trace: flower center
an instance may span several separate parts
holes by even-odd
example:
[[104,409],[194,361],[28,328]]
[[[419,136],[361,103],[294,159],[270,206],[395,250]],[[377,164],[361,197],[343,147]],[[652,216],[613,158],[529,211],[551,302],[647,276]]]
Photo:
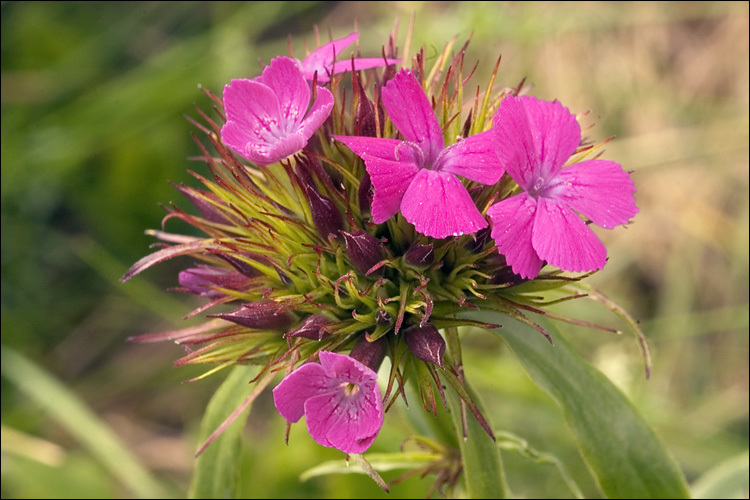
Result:
[[548,180],[540,176],[534,182],[532,186],[528,191],[529,195],[535,198],[541,197],[554,197],[558,188],[564,184],[556,176]]
[[351,383],[343,383],[342,386],[344,387],[344,391],[346,396],[352,396],[356,395],[359,391],[359,386],[355,384]]

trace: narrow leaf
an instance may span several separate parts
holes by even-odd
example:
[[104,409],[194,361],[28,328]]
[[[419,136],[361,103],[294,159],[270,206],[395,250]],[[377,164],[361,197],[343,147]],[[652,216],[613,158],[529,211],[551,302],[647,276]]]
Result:
[[74,436],[126,487],[131,495],[140,498],[162,498],[166,495],[164,488],[124,445],[110,428],[76,395],[40,367],[30,361],[9,347],[3,345],[1,353],[1,362],[2,374]]
[[[610,498],[689,498],[685,480],[678,466],[665,449],[654,432],[644,420],[629,400],[600,372],[579,356],[552,322],[543,321],[543,325],[554,338],[555,346],[551,345],[540,335],[528,326],[503,317],[504,328],[491,330],[507,343],[532,379],[556,401],[561,408],[586,460],[605,495]],[[473,313],[472,318],[498,322],[502,319],[493,313]]]
[[[238,490],[240,455],[240,439],[245,420],[244,418],[238,418],[201,453],[196,462],[189,493],[189,498],[234,498]],[[234,367],[209,402],[201,425],[200,442],[205,442],[245,400],[251,392],[249,384],[256,374],[257,367],[238,366]]]
[[[461,401],[454,391],[445,391],[459,444],[466,486],[466,498],[504,498],[508,495],[505,486],[505,478],[497,445],[475,418],[470,416],[463,421],[461,407]],[[467,388],[468,391],[479,410],[486,414],[476,394]],[[466,428],[466,438],[462,438],[464,427]]]

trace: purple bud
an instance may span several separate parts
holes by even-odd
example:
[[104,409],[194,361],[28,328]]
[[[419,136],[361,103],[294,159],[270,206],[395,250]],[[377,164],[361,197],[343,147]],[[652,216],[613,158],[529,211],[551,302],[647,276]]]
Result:
[[381,326],[388,326],[392,324],[393,320],[391,315],[388,311],[380,309],[376,314],[375,319],[376,325]]
[[369,213],[371,210],[371,204],[373,193],[371,179],[367,171],[365,171],[361,180],[358,191],[358,200],[360,211],[363,213]]
[[178,276],[178,280],[180,284],[191,292],[197,295],[213,298],[222,297],[222,293],[211,288],[214,286],[236,290],[242,289],[248,283],[248,278],[244,275],[238,272],[222,268],[207,266],[196,268],[191,268],[181,271]]
[[467,248],[474,253],[478,253],[482,251],[487,243],[490,241],[491,235],[491,230],[489,226],[478,231],[474,236],[473,240],[467,244]]
[[417,267],[429,267],[434,261],[433,245],[431,244],[424,245],[418,244],[414,244],[408,249],[403,258],[407,264]]
[[343,216],[332,200],[327,197],[322,195],[313,187],[307,184],[304,184],[307,199],[311,210],[313,221],[318,232],[324,240],[327,240],[330,234],[337,236],[339,232],[343,227]]
[[331,335],[323,327],[326,325],[331,323],[331,320],[320,314],[313,314],[306,318],[296,329],[285,334],[285,337],[302,337],[313,340],[321,340]]
[[359,98],[357,108],[354,117],[354,135],[359,136],[377,137],[374,105],[368,98],[364,88],[362,86],[358,73],[353,72],[354,91],[358,93]]
[[[216,255],[231,265],[238,271],[244,275],[251,278],[256,277],[261,275],[261,272],[244,261],[230,256],[224,253],[218,253],[217,251]],[[241,252],[241,254],[253,260],[262,261],[268,260],[262,256],[245,252]]]
[[206,198],[219,202],[221,204],[225,204],[213,193],[208,191],[191,188],[186,186],[173,184],[173,186],[189,199],[192,204],[197,208],[203,218],[210,222],[225,224],[231,221],[226,218],[225,215],[212,204]]
[[341,231],[341,233],[344,237],[347,256],[348,256],[352,263],[361,273],[366,275],[371,268],[383,260],[383,256],[380,243],[377,238],[368,233],[363,231],[359,231],[352,233]]
[[442,368],[443,366],[443,357],[446,347],[446,343],[433,324],[427,323],[424,327],[416,326],[411,327],[404,331],[404,339],[411,352],[420,360],[436,364]]
[[513,272],[510,266],[508,266],[501,269],[493,275],[490,280],[490,284],[512,286],[517,285],[524,282],[529,280],[517,274],[513,273]]
[[285,312],[279,313],[280,304],[272,301],[256,302],[245,304],[239,308],[227,313],[223,313],[207,315],[209,317],[216,317],[230,321],[249,328],[260,329],[285,329],[289,327],[293,319],[291,315]]
[[376,372],[377,372],[385,356],[387,348],[387,341],[386,337],[382,337],[374,341],[368,341],[366,336],[362,336],[357,342],[350,353],[349,356]]

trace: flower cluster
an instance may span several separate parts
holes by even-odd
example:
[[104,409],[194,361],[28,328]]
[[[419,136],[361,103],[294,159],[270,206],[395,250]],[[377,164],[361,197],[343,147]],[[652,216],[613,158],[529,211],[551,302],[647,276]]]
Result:
[[[322,45],[302,60],[277,56],[255,78],[231,80],[220,98],[210,93],[219,121],[197,109],[204,123],[194,122],[211,145],[197,141],[213,180],[194,173],[204,188],[177,187],[199,211],[197,216],[172,206],[166,219],[179,218],[203,232],[204,238],[151,230],[161,242],[159,250],[135,263],[123,281],[164,260],[187,255],[196,261],[179,274],[180,290],[207,300],[188,316],[207,313],[203,325],[143,336],[137,340],[173,340],[189,349],[177,364],[208,363],[223,367],[238,363],[259,365],[265,374],[286,373],[272,393],[278,412],[290,423],[305,417],[310,436],[321,445],[361,454],[373,443],[384,421],[384,413],[404,392],[404,384],[414,382],[425,408],[434,413],[446,387],[453,388],[487,432],[493,434],[463,385],[460,326],[497,327],[459,315],[477,309],[499,311],[534,325],[528,313],[546,314],[536,291],[556,288],[575,297],[568,285],[605,266],[608,253],[588,223],[607,228],[625,224],[637,213],[632,179],[617,163],[596,158],[600,146],[583,141],[578,118],[560,103],[528,96],[526,87],[495,87],[496,70],[488,87],[463,106],[464,87],[471,75],[463,75],[466,44],[453,55],[450,43],[429,69],[422,51],[402,61],[391,39],[380,57],[360,58],[344,52],[358,37],[357,32]],[[378,370],[387,356],[390,368],[378,385]]]

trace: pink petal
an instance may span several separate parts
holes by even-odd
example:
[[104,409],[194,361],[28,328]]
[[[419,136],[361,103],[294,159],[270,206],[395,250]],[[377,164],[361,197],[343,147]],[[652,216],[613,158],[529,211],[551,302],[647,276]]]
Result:
[[467,190],[456,176],[450,173],[421,169],[416,174],[406,191],[401,202],[401,211],[407,221],[413,224],[419,233],[437,238],[442,238],[475,232],[488,224],[476,207]]
[[300,124],[308,108],[310,101],[310,88],[295,60],[288,57],[276,57],[264,69],[261,77],[262,83],[272,89],[278,100],[280,113],[287,124]]
[[356,71],[385,66],[397,64],[402,61],[399,59],[385,59],[382,57],[377,58],[364,58],[344,59],[335,62],[328,67],[328,70],[333,74],[337,74],[345,72],[352,71],[352,66],[354,71]]
[[358,32],[353,32],[345,37],[325,44],[311,52],[301,63],[302,69],[304,76],[307,80],[312,80],[316,70],[318,73],[318,82],[323,83],[328,82],[330,78],[327,70],[332,66],[335,58],[340,58],[343,51],[358,38]]
[[525,278],[535,278],[544,264],[532,245],[532,238],[535,214],[537,207],[536,201],[527,194],[523,193],[503,200],[491,206],[487,212],[493,224],[491,235],[495,241],[499,253],[505,256],[507,264],[511,266],[513,272]]
[[580,128],[574,116],[558,102],[543,101],[531,96],[507,96],[502,100],[494,118],[493,128],[496,155],[508,173],[524,190],[529,191],[540,178],[546,181],[559,171],[578,146],[581,138]]
[[301,124],[301,134],[308,139],[321,127],[330,114],[334,104],[334,98],[332,93],[327,89],[323,87],[317,87],[317,95],[312,107]]
[[635,189],[633,181],[618,163],[604,160],[589,160],[572,165],[561,170],[557,177],[562,181],[563,186],[554,197],[565,201],[570,207],[579,212],[596,224],[608,229],[621,224],[625,224],[640,211],[636,206],[634,197]]
[[431,166],[443,149],[445,144],[440,126],[435,116],[429,101],[421,85],[413,74],[405,69],[396,74],[394,78],[388,82],[382,92],[382,100],[391,121],[406,140],[417,144],[424,153],[424,166]]
[[582,219],[563,203],[549,198],[539,197],[534,223],[532,241],[533,246],[540,258],[545,260],[550,264],[565,270],[575,272],[584,272],[603,268],[606,262],[607,252],[603,244]]
[[314,396],[304,402],[307,428],[312,438],[321,445],[335,448],[346,453],[361,453],[367,450],[377,436],[384,419],[382,404],[382,399],[376,381],[370,381],[358,387],[356,394],[346,395],[344,387],[338,388],[334,393]]
[[374,380],[378,377],[374,371],[353,358],[349,356],[328,351],[320,351],[319,355],[320,363],[328,377],[334,378],[341,382],[345,382],[358,384],[363,383],[369,380]]
[[416,164],[406,161],[399,161],[397,154],[403,143],[394,139],[382,139],[366,137],[355,137],[335,136],[335,138],[345,144],[364,160],[366,168],[373,186],[373,197],[371,211],[374,222],[378,224],[383,223],[399,211],[404,194],[419,169]]
[[269,132],[271,128],[280,124],[282,119],[279,113],[279,107],[278,100],[273,90],[259,82],[245,79],[234,79],[230,85],[224,87],[223,98],[227,121],[221,131],[222,140],[226,145],[239,154],[244,156],[248,143],[254,143],[261,140],[261,134]]
[[254,144],[249,142],[245,150],[243,156],[256,163],[263,165],[269,165],[287,157],[301,150],[307,143],[309,138],[300,133],[294,133],[285,137],[271,139],[268,143],[261,140]]
[[491,130],[460,140],[443,151],[438,160],[436,169],[442,171],[449,172],[483,184],[492,185],[499,181],[505,171],[494,150],[494,138]]
[[281,415],[289,422],[296,422],[305,414],[304,404],[309,398],[323,394],[328,394],[335,390],[340,384],[338,381],[327,376],[322,366],[316,363],[306,363],[284,378],[280,384],[273,389],[274,404]]

